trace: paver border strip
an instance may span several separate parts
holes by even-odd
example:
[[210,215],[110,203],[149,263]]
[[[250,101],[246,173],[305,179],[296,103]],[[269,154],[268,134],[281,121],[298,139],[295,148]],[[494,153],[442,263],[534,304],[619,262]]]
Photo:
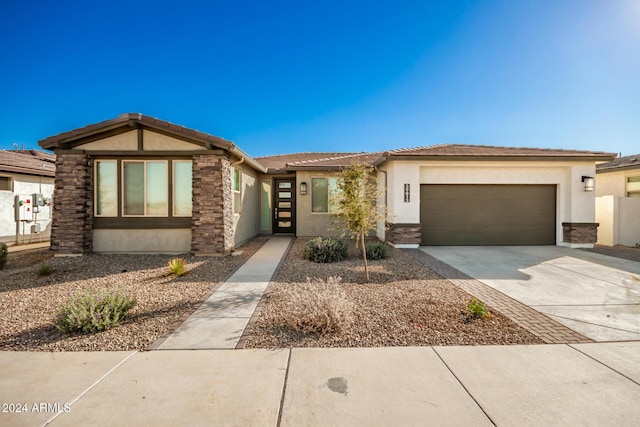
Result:
[[549,344],[593,343],[594,341],[565,326],[530,307],[479,281],[450,265],[419,249],[402,249],[415,259],[461,289],[479,299],[518,325]]
[[[234,274],[239,268],[247,262],[249,258],[238,265],[219,281],[215,283],[210,292],[192,310],[187,311],[168,327],[166,331],[143,351],[156,351],[164,342],[171,335],[193,314]],[[252,239],[260,240],[260,239],[264,240],[260,246],[256,250],[256,252],[262,248],[270,238],[263,238],[263,236],[257,236]],[[229,257],[233,255],[225,255]]]

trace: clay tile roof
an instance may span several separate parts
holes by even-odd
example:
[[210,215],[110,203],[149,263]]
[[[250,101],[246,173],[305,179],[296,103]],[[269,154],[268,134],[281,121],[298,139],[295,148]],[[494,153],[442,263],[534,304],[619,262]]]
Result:
[[135,126],[135,124],[140,124],[147,127],[166,131],[166,132],[185,136],[203,143],[209,143],[220,148],[228,149],[235,147],[233,143],[222,138],[178,125],[152,117],[143,115],[139,113],[125,113],[115,118],[76,129],[46,138],[38,142],[40,146],[46,149],[54,149],[78,139],[125,126]]
[[308,165],[312,163],[328,159],[341,158],[345,156],[352,156],[359,153],[317,152],[303,152],[288,154],[257,157],[256,160],[261,164],[270,170],[274,171],[287,169],[297,165]]
[[597,172],[601,172],[617,170],[626,169],[640,169],[640,154],[634,155],[619,157],[610,162],[597,164],[596,167]]
[[30,175],[55,177],[55,155],[35,150],[19,151],[0,150],[0,172],[18,173]]

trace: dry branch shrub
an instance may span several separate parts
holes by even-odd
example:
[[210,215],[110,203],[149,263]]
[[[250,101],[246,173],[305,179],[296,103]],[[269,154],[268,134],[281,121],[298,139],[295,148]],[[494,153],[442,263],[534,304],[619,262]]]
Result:
[[317,333],[324,334],[339,331],[349,327],[353,322],[353,307],[352,303],[340,286],[341,277],[329,277],[326,282],[321,279],[306,280],[308,282],[285,288],[283,294],[284,305],[283,310],[283,318],[285,325],[295,330],[306,334],[311,333]]

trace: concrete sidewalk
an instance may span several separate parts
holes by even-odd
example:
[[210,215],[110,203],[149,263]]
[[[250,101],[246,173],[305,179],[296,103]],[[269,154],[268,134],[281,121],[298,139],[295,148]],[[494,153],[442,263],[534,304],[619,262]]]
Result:
[[0,352],[0,397],[5,411],[0,412],[0,426],[148,425],[249,425],[272,426],[329,425],[339,426],[510,425],[600,425],[637,426],[640,421],[640,342],[565,345],[303,349],[185,351],[62,353]]
[[236,347],[271,279],[292,241],[291,237],[272,237],[223,284],[174,332],[160,344],[154,344],[152,347],[158,350],[177,349],[232,349]]

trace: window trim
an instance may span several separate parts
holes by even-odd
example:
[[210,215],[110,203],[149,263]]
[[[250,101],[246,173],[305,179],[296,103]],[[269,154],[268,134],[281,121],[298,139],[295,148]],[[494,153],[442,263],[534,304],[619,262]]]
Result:
[[0,189],[0,191],[14,192],[13,191],[13,187],[14,189],[13,183],[14,185],[14,180],[12,176],[6,175],[0,175],[0,178],[7,178],[8,185],[8,189]]
[[[310,177],[310,181],[311,179],[310,202],[309,207],[311,215],[335,215],[339,209],[336,207],[332,210],[332,201],[332,189],[331,185],[332,179],[335,184],[334,191],[337,192],[337,177],[333,176],[315,176]],[[313,180],[320,179],[326,180],[327,184],[327,211],[313,211]]]
[[[233,167],[232,178],[233,208],[233,215],[240,215],[242,211],[243,181],[243,172],[241,168]],[[236,190],[236,172],[238,176],[238,190]],[[236,203],[236,194],[238,199],[239,203]]]
[[629,186],[631,177],[639,180],[638,182],[640,185],[640,175],[626,175],[625,178],[625,193],[626,197],[640,197],[640,188],[639,190],[629,191]]
[[[93,186],[94,198],[94,217],[99,218],[115,218],[119,217],[120,211],[119,194],[119,187],[118,183],[119,179],[119,163],[117,159],[97,159],[93,162],[94,164]],[[110,215],[98,214],[98,199],[97,201],[98,193],[98,187],[97,183],[98,173],[98,162],[114,162],[116,167],[116,181],[115,185],[116,195],[116,210],[115,215]]]
[[[170,201],[172,206],[171,213],[171,217],[180,218],[184,218],[186,217],[191,218],[193,215],[193,203],[191,204],[191,210],[189,215],[176,215],[176,178],[175,167],[177,163],[187,163],[191,164],[191,178],[193,182],[193,161],[184,159],[172,159],[171,162],[171,188]],[[191,186],[191,198],[193,202],[193,184]]]

